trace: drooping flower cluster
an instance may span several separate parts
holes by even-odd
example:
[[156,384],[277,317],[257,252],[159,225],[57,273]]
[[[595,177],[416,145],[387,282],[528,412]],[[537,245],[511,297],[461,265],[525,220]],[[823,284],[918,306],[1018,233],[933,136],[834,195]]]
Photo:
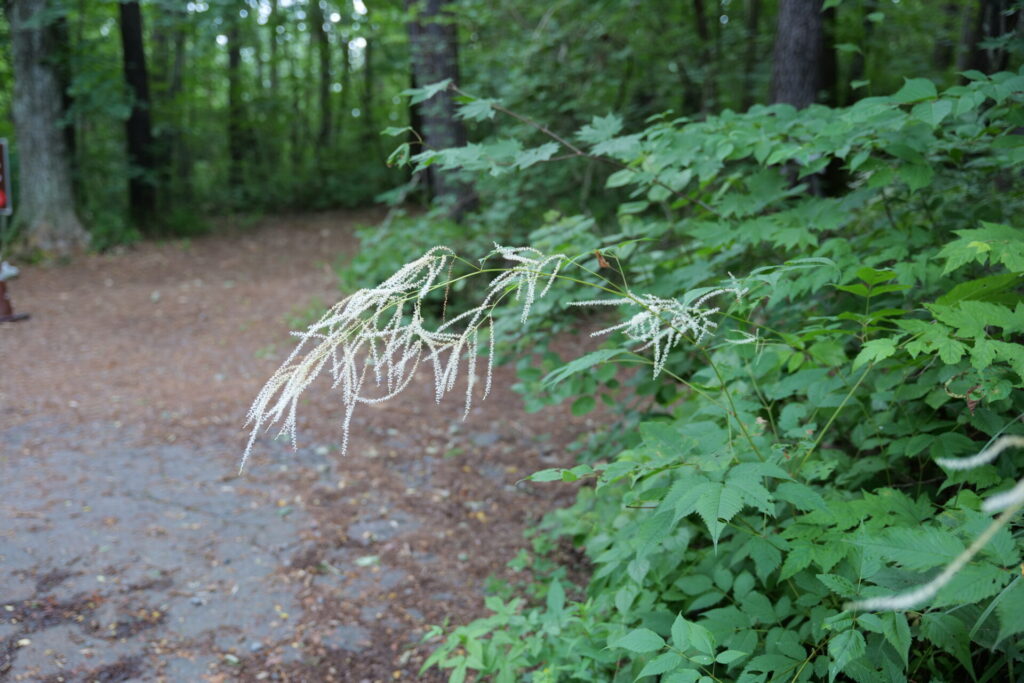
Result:
[[[549,290],[566,257],[545,255],[532,247],[514,248],[495,245],[495,254],[515,264],[490,281],[483,301],[477,306],[432,328],[423,315],[423,301],[431,292],[448,287],[451,270],[457,258],[450,248],[438,246],[407,264],[377,287],[359,290],[332,307],[321,319],[302,332],[294,333],[301,341],[259,392],[248,413],[247,425],[253,426],[241,465],[243,469],[259,433],[270,424],[281,424],[281,434],[288,434],[295,446],[298,398],[325,369],[341,393],[344,410],[342,421],[342,451],[347,450],[351,420],[357,404],[383,403],[403,391],[411,382],[424,359],[431,366],[434,376],[436,401],[454,389],[465,357],[466,374],[465,413],[470,409],[476,387],[477,354],[482,327],[493,327],[492,309],[503,297],[513,292],[523,303],[521,319],[524,323],[538,294],[537,287],[542,277],[547,280],[540,297]],[[489,336],[483,399],[490,393],[494,358],[494,331]]]
[[666,299],[647,294],[637,294],[627,291],[626,296],[620,299],[606,299],[572,302],[573,306],[608,306],[631,305],[642,309],[628,320],[595,332],[590,336],[599,336],[621,330],[629,339],[640,343],[639,351],[652,349],[654,363],[652,372],[656,378],[664,368],[670,351],[684,339],[690,337],[694,343],[699,342],[718,326],[712,316],[720,311],[719,307],[704,307],[705,303],[717,296],[728,293],[733,294],[738,301],[747,290],[736,286],[713,289],[702,294],[690,303],[674,299]]

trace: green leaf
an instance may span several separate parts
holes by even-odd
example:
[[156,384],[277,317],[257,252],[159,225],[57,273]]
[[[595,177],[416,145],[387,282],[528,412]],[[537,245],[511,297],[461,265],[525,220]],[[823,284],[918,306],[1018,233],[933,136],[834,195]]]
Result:
[[641,677],[660,675],[676,668],[683,662],[683,658],[678,654],[671,652],[665,652],[646,664],[640,672],[635,680],[639,680]]
[[591,396],[581,396],[572,403],[571,411],[574,416],[580,417],[592,411],[596,406],[596,400]]
[[743,508],[743,497],[737,489],[729,487],[719,482],[708,482],[695,504],[695,509],[698,515],[703,519],[716,547],[718,540],[728,521]]
[[535,164],[548,160],[557,153],[560,147],[558,143],[550,142],[535,148],[527,149],[519,153],[515,158],[514,164],[520,169],[525,169]]
[[912,109],[911,116],[925,123],[934,128],[940,124],[953,110],[953,103],[945,98],[930,102],[922,102],[918,104]]
[[996,613],[999,619],[999,642],[1011,636],[1024,632],[1024,583],[1019,575],[1014,580],[1001,597],[995,608]]
[[565,604],[565,593],[559,581],[555,578],[549,586],[546,598],[547,610],[552,613],[561,614]]
[[728,665],[750,654],[735,650],[724,650],[716,655],[715,662]]
[[590,124],[586,125],[577,133],[577,137],[584,142],[591,144],[596,144],[610,140],[621,132],[623,125],[622,119],[618,115],[612,114],[603,117],[595,115]]
[[901,612],[889,612],[882,615],[883,628],[882,632],[884,637],[893,647],[899,655],[905,666],[909,664],[909,653],[912,637],[906,614]]
[[410,104],[414,105],[425,101],[433,97],[437,94],[449,88],[452,83],[452,79],[448,78],[441,81],[418,88],[408,89],[402,92],[402,94],[410,97]]
[[647,628],[639,628],[634,630],[612,643],[612,646],[628,650],[629,651],[642,654],[652,652],[661,649],[665,646],[665,642],[659,635]]
[[939,612],[933,612],[922,615],[920,626],[920,633],[923,638],[931,642],[944,651],[954,656],[970,673],[973,679],[974,673],[969,646],[970,640],[966,627],[962,621],[953,615]]
[[608,361],[625,352],[621,349],[600,349],[593,352],[585,354],[554,370],[543,378],[542,385],[545,389],[551,389],[573,375],[583,372],[594,366]]
[[475,98],[459,107],[456,116],[459,118],[476,121],[480,121],[488,119],[493,119],[496,113],[494,105],[499,104],[499,100],[482,98]]
[[863,635],[857,629],[851,629],[838,634],[829,641],[828,652],[830,660],[829,669],[829,680],[834,681],[836,677],[846,666],[866,653],[866,642]]
[[893,101],[900,104],[907,104],[937,97],[937,91],[933,82],[924,78],[916,78],[912,79],[904,79],[904,84],[902,88],[891,97]]
[[919,571],[924,571],[950,562],[964,550],[964,544],[952,532],[937,528],[921,527],[916,528],[892,527],[880,533],[864,533],[849,539],[849,543],[877,552],[884,558],[908,569]]
[[854,360],[852,364],[852,369],[855,370],[864,365],[870,362],[876,362],[895,355],[896,349],[896,340],[889,338],[883,338],[870,341],[864,344],[859,354]]

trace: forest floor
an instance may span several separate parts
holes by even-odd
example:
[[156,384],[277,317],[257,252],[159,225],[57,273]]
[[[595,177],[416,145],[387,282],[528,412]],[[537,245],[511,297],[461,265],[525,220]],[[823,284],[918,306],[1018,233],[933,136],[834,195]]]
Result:
[[311,389],[300,410],[299,450],[280,440],[261,439],[243,476],[237,474],[246,434],[241,428],[248,403],[293,346],[287,330],[319,305],[338,299],[334,262],[358,248],[352,228],[381,218],[371,212],[270,218],[218,231],[217,236],[142,245],[61,264],[27,267],[9,287],[15,310],[32,314],[31,320],[0,327],[0,681],[348,681],[445,680],[439,673],[418,674],[431,646],[420,642],[430,623],[460,623],[482,615],[486,577],[509,575],[505,565],[524,545],[523,528],[572,494],[565,486],[515,483],[531,471],[570,462],[562,447],[586,426],[557,409],[526,416],[507,369],[497,371],[497,394],[477,405],[465,422],[458,399],[434,405],[429,376],[389,404],[362,407],[355,415],[348,455],[340,454],[340,401],[322,382]]

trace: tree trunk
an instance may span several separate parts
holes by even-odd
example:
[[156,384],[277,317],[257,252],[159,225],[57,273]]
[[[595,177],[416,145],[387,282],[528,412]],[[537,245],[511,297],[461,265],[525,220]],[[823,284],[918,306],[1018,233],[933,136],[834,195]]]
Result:
[[824,0],[780,0],[779,5],[776,36],[773,54],[773,75],[772,80],[773,102],[790,104],[799,109],[812,104],[816,99],[821,83],[823,28],[821,9]]
[[228,120],[227,124],[229,167],[227,176],[232,196],[238,196],[243,186],[242,168],[245,154],[243,107],[241,92],[241,53],[238,8],[232,4],[228,8],[228,69],[227,73],[228,85]]
[[154,182],[156,167],[150,115],[150,100],[148,78],[144,48],[141,10],[137,0],[119,3],[121,36],[123,51],[123,67],[125,80],[132,97],[131,113],[126,123],[126,137],[129,169],[129,205],[133,223],[145,231],[151,226],[156,213],[156,188]]
[[332,128],[331,97],[330,89],[331,81],[330,56],[330,47],[327,34],[324,26],[325,20],[319,0],[309,0],[309,14],[311,47],[315,47],[319,64],[319,102],[320,118],[317,136],[317,144],[319,151],[317,158],[322,160],[329,157],[328,151],[330,144]]
[[[447,79],[458,82],[457,31],[451,15],[446,8],[453,0],[405,0],[406,10],[411,10],[414,18],[408,25],[411,52],[412,70],[416,86],[421,87]],[[424,141],[429,148],[436,149],[464,146],[466,142],[465,128],[455,116],[456,108],[452,93],[445,90],[418,105]],[[457,220],[476,203],[475,193],[468,185],[453,178],[451,172],[440,172],[432,166],[428,171],[428,182],[434,199],[450,204],[450,216]]]
[[1017,27],[1021,12],[1014,0],[979,0],[976,9],[973,13],[966,11],[963,35],[963,49],[958,65],[958,71],[971,69],[990,74],[1008,68],[1010,53],[1004,48],[987,48],[982,45],[987,41],[1014,32]]
[[11,51],[13,59],[14,87],[12,107],[20,167],[19,183],[20,195],[17,199],[18,224],[22,227],[30,245],[49,252],[67,253],[88,244],[88,237],[75,212],[68,148],[60,124],[62,116],[61,92],[53,64],[54,48],[48,28],[33,24],[33,17],[47,6],[46,0],[8,0],[5,6],[11,34]]
[[746,111],[756,100],[754,91],[755,85],[755,72],[758,61],[757,40],[761,9],[761,0],[748,0],[746,19],[746,50],[744,60],[743,83],[743,91],[741,95],[741,109]]

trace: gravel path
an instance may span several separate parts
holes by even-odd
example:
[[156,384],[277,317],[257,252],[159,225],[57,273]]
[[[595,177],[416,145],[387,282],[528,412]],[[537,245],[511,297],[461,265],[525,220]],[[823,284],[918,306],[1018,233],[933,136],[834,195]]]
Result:
[[[0,327],[0,681],[348,681],[443,680],[417,672],[430,647],[418,644],[427,626],[450,617],[457,623],[482,614],[483,585],[521,548],[523,528],[569,493],[562,487],[515,485],[529,471],[568,462],[561,447],[578,427],[558,411],[526,417],[516,396],[501,390],[462,422],[460,404],[433,405],[429,380],[391,404],[357,413],[349,455],[338,454],[338,405],[324,387],[315,387],[302,412],[299,451],[277,441],[261,441],[244,476],[236,476],[244,434],[239,428],[248,402],[290,348],[288,322],[337,297],[332,260],[353,250],[351,226],[380,216],[331,213],[310,217],[274,218],[198,240],[146,245],[50,267],[28,267],[10,287],[16,310],[32,313],[32,321]],[[498,385],[513,381],[503,370]]]

